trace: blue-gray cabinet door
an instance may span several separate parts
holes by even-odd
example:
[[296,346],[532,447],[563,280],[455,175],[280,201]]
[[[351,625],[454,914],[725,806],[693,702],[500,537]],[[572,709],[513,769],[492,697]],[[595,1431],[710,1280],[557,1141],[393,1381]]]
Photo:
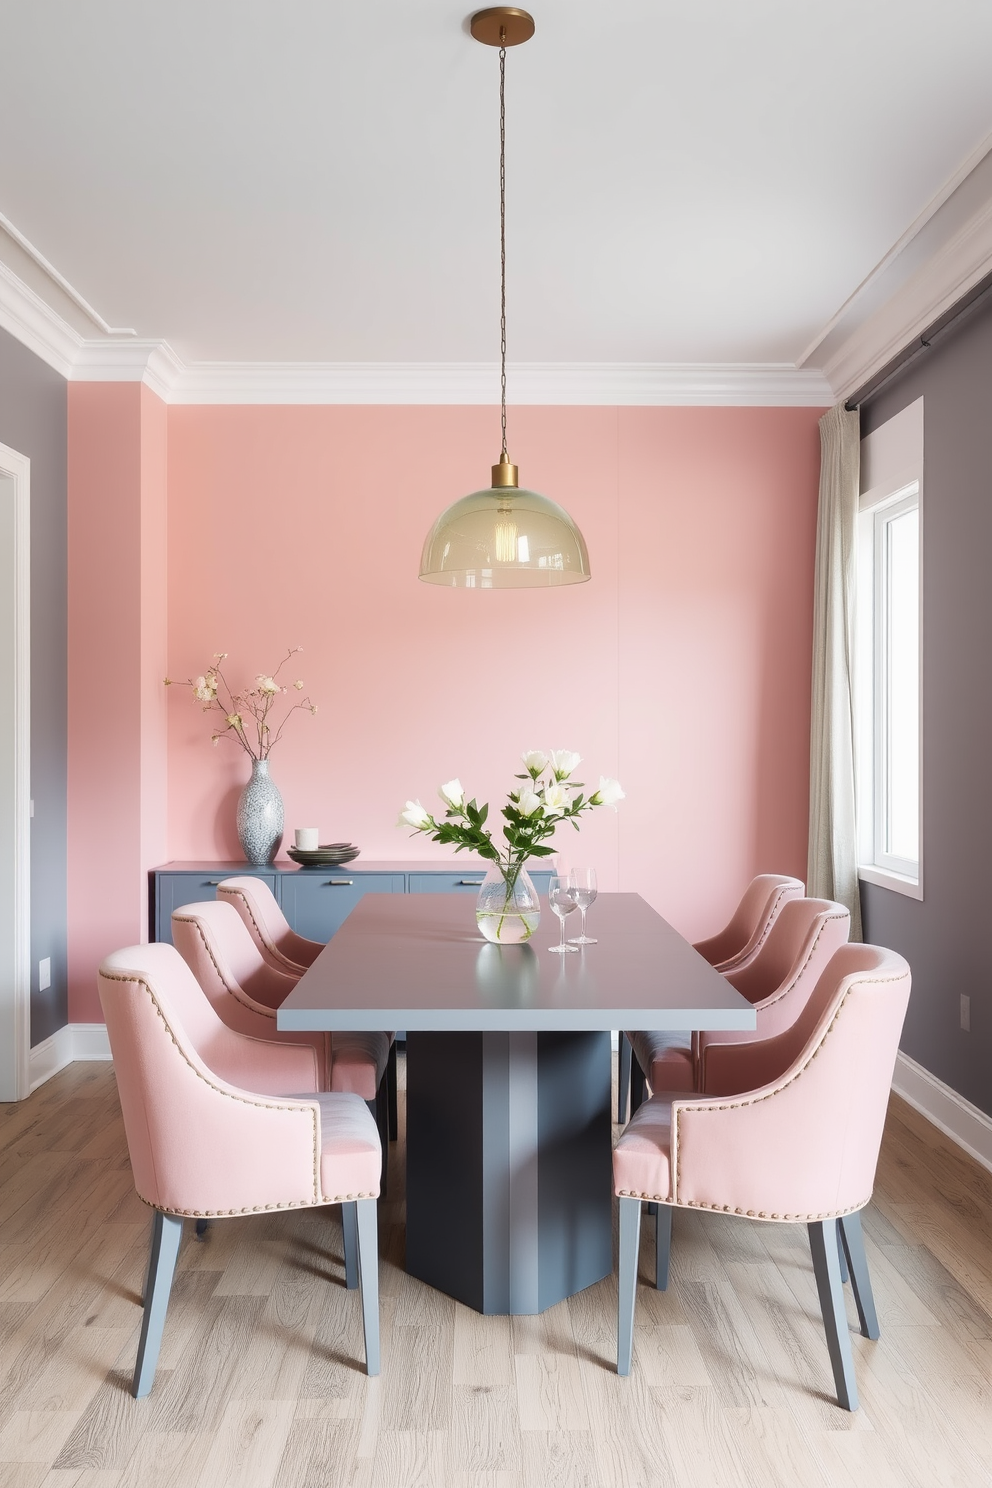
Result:
[[[154,936],[156,940],[172,944],[171,915],[173,910],[186,904],[208,901],[216,898],[217,885],[226,878],[248,874],[251,870],[239,869],[237,874],[230,872],[159,872],[155,876]],[[276,872],[255,872],[250,874],[267,884],[274,894],[278,893]]]
[[406,875],[385,873],[349,874],[345,868],[337,871],[303,870],[282,874],[280,886],[282,911],[295,932],[308,939],[325,942],[330,939],[364,893],[404,893]]
[[[408,892],[413,893],[477,893],[482,884],[485,874],[484,870],[467,869],[463,872],[414,872],[408,874]],[[550,870],[527,871],[539,893],[546,895],[551,874]]]
[[412,893],[477,893],[483,882],[485,871],[467,869],[463,872],[421,872],[408,874],[408,891]]

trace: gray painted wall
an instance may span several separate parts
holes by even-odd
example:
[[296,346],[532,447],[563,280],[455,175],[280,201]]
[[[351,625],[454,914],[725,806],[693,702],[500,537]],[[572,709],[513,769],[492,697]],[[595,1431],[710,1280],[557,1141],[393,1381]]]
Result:
[[[66,909],[67,725],[67,382],[5,331],[0,330],[0,441],[31,459],[31,777],[35,807],[31,840],[32,971],[31,1044],[37,1044],[67,1023]],[[38,961],[48,955],[52,962],[52,985],[45,993],[38,990]]]
[[[902,1046],[905,1053],[985,1112],[992,1115],[992,964],[988,938],[992,921],[992,439],[992,311],[985,311],[935,348],[862,411],[862,431],[867,434],[921,395],[924,399],[923,588],[923,902],[874,886],[862,885],[865,939],[900,950],[911,963],[914,983]],[[971,997],[971,1034],[960,1030],[959,995]]]

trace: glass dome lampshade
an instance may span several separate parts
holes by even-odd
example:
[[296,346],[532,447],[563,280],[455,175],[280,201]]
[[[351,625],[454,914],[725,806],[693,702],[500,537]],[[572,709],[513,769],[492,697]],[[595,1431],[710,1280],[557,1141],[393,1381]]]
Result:
[[438,517],[424,543],[419,579],[439,585],[483,589],[559,586],[587,581],[590,576],[588,553],[581,533],[564,508],[540,494],[496,481],[517,468],[504,463],[493,467],[494,485],[470,494],[453,503]]
[[471,19],[471,34],[480,43],[499,48],[500,70],[499,156],[500,242],[500,396],[502,443],[500,461],[492,467],[492,487],[471,493],[446,508],[434,524],[423,546],[419,578],[431,584],[478,589],[554,587],[588,581],[590,573],[587,549],[580,531],[565,509],[540,494],[518,487],[518,467],[508,459],[506,437],[506,300],[505,169],[505,49],[522,44],[534,34],[534,17],[514,6],[496,6],[477,12]]

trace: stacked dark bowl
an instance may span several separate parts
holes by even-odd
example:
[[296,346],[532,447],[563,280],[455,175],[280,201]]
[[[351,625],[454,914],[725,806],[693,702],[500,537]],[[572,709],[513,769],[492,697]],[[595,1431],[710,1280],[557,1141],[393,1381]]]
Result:
[[287,856],[302,868],[310,868],[319,869],[348,863],[359,855],[360,849],[352,843],[335,843],[320,846],[312,850],[299,849],[293,846],[287,848]]

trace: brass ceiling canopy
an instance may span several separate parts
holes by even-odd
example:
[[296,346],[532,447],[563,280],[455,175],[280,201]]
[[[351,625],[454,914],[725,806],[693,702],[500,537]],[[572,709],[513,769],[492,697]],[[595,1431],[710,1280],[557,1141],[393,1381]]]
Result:
[[495,47],[509,47],[525,43],[535,34],[535,23],[532,16],[523,9],[509,6],[496,6],[479,11],[471,17],[471,34],[478,42]]
[[448,506],[434,524],[423,546],[419,578],[432,584],[481,589],[563,586],[590,579],[588,553],[580,530],[562,507],[536,492],[518,487],[518,467],[508,458],[506,438],[506,246],[505,223],[505,49],[528,41],[536,29],[531,15],[518,7],[496,6],[473,14],[470,25],[473,38],[486,45],[499,48],[500,73],[499,166],[501,293],[500,335],[501,347],[501,455],[492,472],[490,488],[477,491]]

